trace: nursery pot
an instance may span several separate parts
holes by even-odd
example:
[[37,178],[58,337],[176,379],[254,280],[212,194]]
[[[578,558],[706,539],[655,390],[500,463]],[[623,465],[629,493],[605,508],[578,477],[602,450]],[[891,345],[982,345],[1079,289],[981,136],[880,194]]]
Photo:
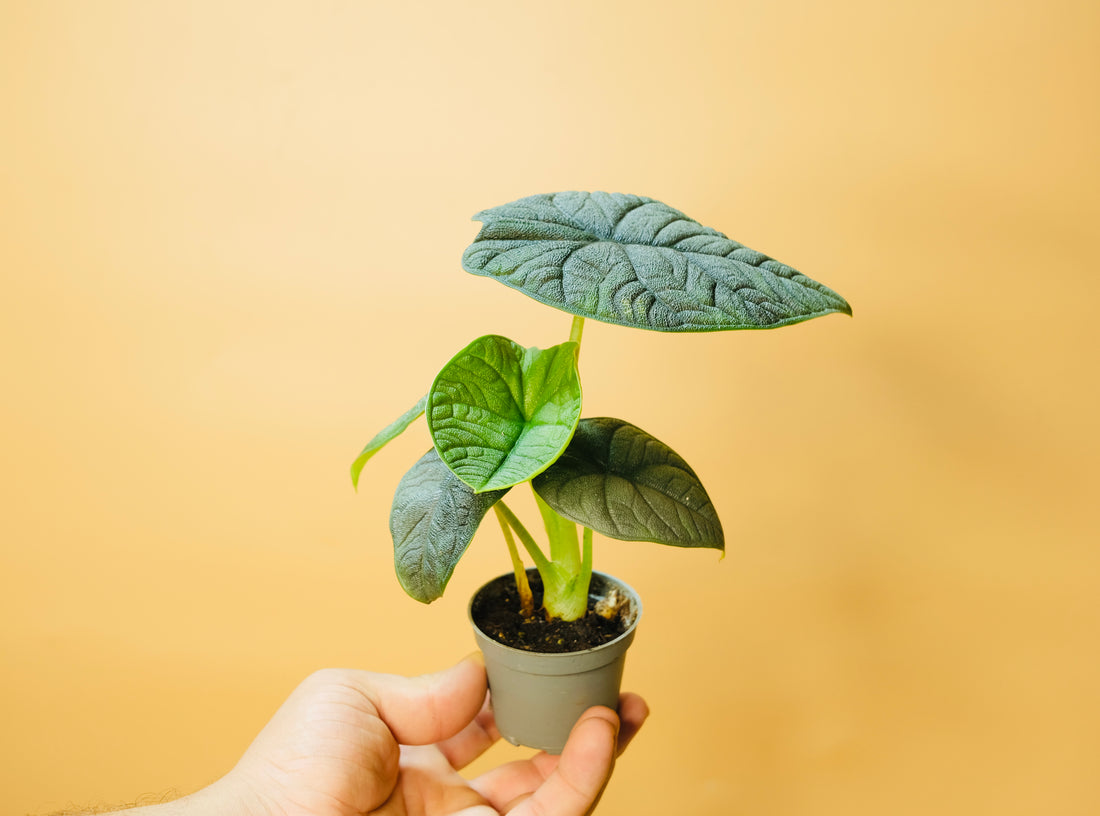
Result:
[[[504,586],[516,580],[512,573],[493,579],[475,593],[469,605],[469,615],[478,645],[484,654],[494,716],[498,730],[508,742],[557,754],[561,752],[572,727],[587,708],[598,704],[617,710],[626,651],[633,640],[642,607],[639,596],[631,587],[611,576],[593,571],[589,592],[590,601],[605,596],[614,586],[627,600],[623,615],[626,630],[614,639],[598,646],[580,651],[553,653],[527,651],[502,644],[481,631],[477,623],[478,614]],[[534,588],[542,585],[536,569],[528,569],[528,578]]]

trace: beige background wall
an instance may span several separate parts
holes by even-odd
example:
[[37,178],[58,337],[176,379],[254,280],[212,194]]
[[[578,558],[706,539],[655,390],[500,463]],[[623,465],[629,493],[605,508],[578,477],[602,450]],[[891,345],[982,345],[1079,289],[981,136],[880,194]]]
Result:
[[668,337],[589,323],[582,363],[588,414],[622,415],[669,441],[698,469],[726,523],[729,557],[600,540],[596,563],[642,591],[647,613],[627,670],[627,685],[649,697],[654,718],[620,766],[604,814],[1092,814],[1100,811],[1100,637],[1096,330],[1100,5],[1086,2],[590,2],[319,3],[0,2],[0,504],[0,811],[19,815],[193,790],[226,771],[288,691],[312,669],[338,664],[413,674],[445,665],[472,649],[463,604],[477,584],[508,567],[498,533],[482,533],[441,601],[425,608],[404,597],[393,577],[386,521],[392,487],[429,441],[421,425],[372,461],[361,494],[351,492],[346,468],[366,439],[420,396],[443,361],[476,335],[497,331],[532,346],[560,342],[569,322],[502,286],[462,273],[458,257],[477,230],[470,214],[530,193],[580,189],[633,192],[659,198],[838,289],[856,312],[774,332]]

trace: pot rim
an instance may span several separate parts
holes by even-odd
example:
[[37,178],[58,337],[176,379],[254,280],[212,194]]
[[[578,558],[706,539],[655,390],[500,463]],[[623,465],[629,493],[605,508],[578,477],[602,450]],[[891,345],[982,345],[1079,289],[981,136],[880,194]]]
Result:
[[[586,655],[592,655],[621,645],[624,639],[632,639],[643,612],[641,598],[638,592],[623,580],[604,572],[593,570],[592,577],[598,576],[606,582],[613,583],[626,592],[630,598],[633,616],[625,631],[611,640],[587,649],[565,652],[547,652],[519,649],[500,642],[486,634],[476,623],[473,616],[473,606],[481,592],[491,584],[502,579],[514,577],[514,573],[510,572],[499,575],[482,584],[472,595],[467,605],[467,618],[477,634],[497,648],[518,655],[536,656],[548,659],[566,659]],[[528,567],[525,571],[537,573],[536,567]]]

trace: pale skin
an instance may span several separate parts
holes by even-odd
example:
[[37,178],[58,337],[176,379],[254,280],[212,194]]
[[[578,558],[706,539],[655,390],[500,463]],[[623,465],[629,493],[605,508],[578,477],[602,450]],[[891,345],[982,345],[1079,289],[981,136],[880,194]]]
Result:
[[538,753],[530,758],[503,764],[469,780],[458,773],[499,739],[488,702],[485,669],[478,653],[439,673],[412,678],[354,670],[324,670],[311,675],[290,695],[229,774],[210,786],[174,802],[120,812],[130,816],[356,816],[382,814],[489,816],[508,813],[517,816],[581,816],[592,812],[612,772],[614,763],[649,714],[644,700],[635,694],[623,694],[618,713],[604,707],[589,708],[574,727],[561,757]]

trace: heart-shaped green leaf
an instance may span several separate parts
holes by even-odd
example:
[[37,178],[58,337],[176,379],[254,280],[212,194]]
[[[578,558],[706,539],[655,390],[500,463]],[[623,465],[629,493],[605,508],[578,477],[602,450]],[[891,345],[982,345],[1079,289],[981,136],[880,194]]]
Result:
[[654,199],[624,194],[566,192],[533,196],[480,212],[473,217],[484,225],[462,257],[466,271],[495,278],[541,302],[570,313],[610,323],[668,332],[695,332],[779,327],[835,312],[851,314],[851,307],[837,293],[783,264],[748,248]]
[[360,474],[367,461],[386,444],[399,435],[414,421],[424,413],[428,395],[424,395],[415,405],[396,420],[388,425],[372,438],[351,465],[351,477],[354,489],[356,489]]
[[537,494],[560,515],[612,538],[633,541],[648,541],[680,547],[705,547],[724,550],[724,534],[713,504],[695,473],[685,461],[669,447],[646,432],[623,420],[605,417],[582,419],[566,452],[548,469],[533,480],[532,485]]
[[505,488],[531,479],[551,464],[567,446],[579,419],[581,407],[581,389],[577,366],[577,344],[571,341],[545,350],[526,348],[502,336],[489,335],[476,339],[442,368],[431,388],[427,410],[428,425],[438,454],[456,475],[477,492]]
[[390,516],[390,529],[394,544],[395,568],[400,584],[412,598],[428,604],[442,595],[456,565],[468,546],[485,514],[508,490],[501,490],[476,494],[455,476],[432,448],[402,478],[395,493]]

